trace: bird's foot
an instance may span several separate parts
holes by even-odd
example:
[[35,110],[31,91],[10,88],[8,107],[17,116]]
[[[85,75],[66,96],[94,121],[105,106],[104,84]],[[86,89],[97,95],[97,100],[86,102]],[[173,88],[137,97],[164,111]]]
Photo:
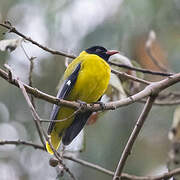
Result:
[[106,108],[105,103],[104,103],[101,101],[96,101],[98,102],[91,103],[92,106],[96,104],[99,104],[101,106],[102,110],[105,110]]
[[83,110],[87,108],[87,103],[83,101],[79,100],[76,101],[80,104],[81,111],[82,110]]

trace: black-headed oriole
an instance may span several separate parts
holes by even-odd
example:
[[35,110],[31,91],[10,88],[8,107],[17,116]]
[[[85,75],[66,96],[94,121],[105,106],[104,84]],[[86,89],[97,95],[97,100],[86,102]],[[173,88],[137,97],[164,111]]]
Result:
[[[99,46],[93,46],[80,53],[80,55],[69,64],[64,74],[64,82],[59,91],[57,97],[61,99],[65,99],[71,101],[75,101],[79,100],[88,103],[93,103],[99,101],[101,97],[107,89],[110,78],[110,74],[111,70],[109,64],[108,66],[108,61],[111,55],[118,53],[119,52],[113,50],[109,51],[103,47]],[[74,110],[73,108],[61,106],[54,105],[53,108],[50,119],[52,120],[49,125],[48,130],[48,134],[53,147],[57,150],[60,144],[61,140],[64,145],[69,145],[72,141],[78,134],[82,129],[86,123],[92,112],[81,112],[73,116]],[[47,141],[46,146],[47,150],[50,154],[54,154],[50,146]],[[61,120],[65,119],[64,121],[58,122],[52,122],[55,120]]]

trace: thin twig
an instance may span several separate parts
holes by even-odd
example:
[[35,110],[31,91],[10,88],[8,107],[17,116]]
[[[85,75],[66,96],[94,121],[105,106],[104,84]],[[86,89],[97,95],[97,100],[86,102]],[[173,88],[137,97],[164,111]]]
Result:
[[[34,95],[37,98],[42,99],[53,104],[60,105],[58,106],[62,105],[67,106],[74,108],[78,108],[81,106],[79,106],[80,104],[75,102],[71,102],[66,100],[60,99],[54,96],[49,95],[35,88],[33,88],[24,83],[23,84],[27,92]],[[13,79],[11,80],[13,81],[9,82],[9,73],[6,73],[4,70],[0,69],[0,76],[7,81],[11,84],[15,85],[15,86],[19,87],[19,85],[17,79]]]
[[113,172],[102,167],[98,165],[88,162],[78,158],[72,157],[74,156],[67,155],[63,155],[63,158],[73,161],[84,166],[89,167],[93,169],[97,170],[108,175],[113,176],[114,172]]
[[[57,51],[49,48],[40,44],[37,42],[33,40],[29,37],[26,36],[20,32],[14,27],[10,24],[0,23],[0,26],[2,26],[6,28],[7,29],[9,29],[9,33],[11,33],[11,32],[16,34],[28,41],[42,49],[52,54],[59,55],[70,58],[75,59],[76,57],[76,56],[68,54],[69,53],[65,53],[61,51]],[[154,75],[165,76],[169,76],[173,75],[173,73],[169,73],[153,71],[145,69],[134,67],[129,66],[124,64],[120,64],[111,62],[109,62],[110,65],[114,65],[119,67],[129,69],[134,71],[138,71],[144,73],[146,73]]]
[[[33,87],[32,76],[34,65],[34,59],[32,56],[30,59],[29,75],[29,86]],[[31,97],[31,101],[33,106],[35,107],[33,108],[36,108],[34,99],[33,95],[29,96]]]
[[30,108],[31,112],[32,113],[34,118],[33,118],[38,132],[40,139],[45,149],[45,147],[46,147],[44,138],[43,136],[42,127],[40,126],[39,117],[35,110],[33,105],[32,105],[27,93],[26,92],[26,91],[22,82],[20,81],[18,81],[19,86],[22,91],[23,94]]
[[[170,100],[160,100],[156,99],[153,104],[153,105],[160,106],[175,106],[180,104],[180,99],[174,100],[168,99]],[[142,99],[137,102],[141,103],[146,103],[146,99]]]
[[[29,78],[28,76],[29,82],[29,86],[33,87],[32,75],[34,66],[34,59],[37,57],[29,57],[25,49],[21,43],[21,47],[26,57],[29,61],[30,62],[29,73]],[[32,95],[30,95],[31,101],[34,108],[36,109],[34,98],[34,96]]]
[[35,110],[30,100],[23,84],[24,83],[22,83],[19,81],[18,80],[19,85],[26,100],[31,111],[33,117],[39,127],[39,129],[42,135],[45,137],[46,141],[48,141],[49,144],[51,148],[54,153],[54,155],[58,160],[60,164],[63,168],[70,176],[73,180],[75,180],[76,179],[72,172],[69,169],[62,161],[62,160],[59,154],[54,148],[51,143],[48,136],[45,132],[42,126],[41,125],[40,118],[36,111]]
[[137,122],[133,130],[125,147],[122,154],[120,159],[116,170],[114,175],[113,180],[119,180],[121,176],[123,168],[124,168],[126,161],[131,152],[133,145],[143,125],[151,109],[156,96],[150,96],[147,101],[141,114],[137,121]]
[[[169,172],[163,173],[161,175],[153,176],[141,176],[131,175],[126,173],[122,173],[121,179],[133,180],[160,180],[170,178],[175,175],[180,174],[180,167]],[[78,158],[76,158],[70,155],[63,155],[63,158],[69,160],[70,160],[77,163],[82,165],[88,167],[106,174],[112,176],[114,175],[114,172],[100,166],[86,161]],[[46,150],[43,146],[29,142],[21,140],[13,141],[15,140],[1,140],[0,143],[0,145],[4,145],[8,144],[19,145],[30,146],[36,149],[37,149],[41,150],[46,151]]]
[[139,71],[140,72],[149,74],[154,75],[165,76],[165,77],[173,75],[173,73],[164,72],[154,71],[146,69],[136,67],[132,67],[124,64],[121,64],[113,62],[109,62],[110,65],[112,65],[123,68],[129,69],[133,71]]
[[8,141],[10,140],[0,140],[0,145],[12,144],[17,145],[24,145],[34,147],[36,149],[45,150],[45,148],[43,146],[29,142],[21,140],[15,140],[17,141],[13,140]]
[[[158,180],[167,179],[173,177],[175,175],[180,174],[180,168],[176,168],[178,169],[175,169],[169,172],[163,173],[159,175],[153,176],[138,176],[125,173],[122,173],[121,178],[121,179],[126,180]],[[72,157],[74,156],[64,155],[63,158],[73,161],[82,165],[96,170],[111,176],[113,177],[114,176],[114,172],[104,168],[100,166],[83,160],[78,158]]]
[[[154,100],[154,105],[163,106],[171,106],[180,104],[180,98],[179,100],[180,96],[180,93],[178,92],[166,92],[164,93],[159,93],[155,101]],[[145,103],[146,101],[146,99],[144,98],[140,100],[137,102]]]
[[54,122],[61,122],[66,121],[71,118],[73,117],[81,111],[81,108],[78,108],[78,109],[71,114],[71,115],[66,118],[57,120],[50,120],[44,119],[40,119],[40,122],[48,122],[48,123],[53,121]]
[[13,77],[10,66],[8,64],[4,64],[4,66],[8,71],[8,80],[11,84],[13,81]]
[[[45,147],[45,142],[40,128],[38,123],[34,118],[34,120],[36,127],[37,130],[41,141],[44,147]],[[18,78],[16,77],[13,78],[17,79],[17,81],[18,84],[23,93],[26,98],[26,100],[29,100],[28,94],[26,97],[26,92],[22,82],[18,80]],[[15,76],[15,74],[12,73],[12,70],[10,66],[6,64],[5,65],[5,66],[7,70],[8,68],[9,74],[11,74],[11,79],[13,75]],[[14,81],[12,80],[11,80],[12,82]],[[34,108],[33,105],[32,108]],[[34,110],[32,109],[31,109],[32,111]]]
[[157,60],[156,59],[154,55],[153,56],[151,48],[146,48],[146,51],[148,55],[154,64],[161,70],[165,72],[168,72],[167,68],[164,67],[166,66],[164,66]]
[[59,55],[67,57],[72,58],[74,59],[75,57],[74,55],[70,55],[66,53],[61,51],[57,51],[49,48],[40,44],[37,42],[33,40],[29,37],[26,36],[17,30],[15,27],[11,26],[11,24],[0,23],[0,26],[2,26],[9,30],[8,32],[10,33],[14,33],[18,35],[24,39],[28,41],[42,49],[52,54]]
[[61,159],[59,154],[53,147],[50,141],[49,140],[48,136],[43,129],[42,125],[41,127],[40,119],[31,102],[28,96],[28,94],[27,94],[23,84],[19,81],[18,80],[19,85],[26,100],[28,104],[31,111],[32,115],[34,119],[37,123],[38,127],[39,125],[39,129],[41,133],[42,134],[43,134],[46,140],[46,142],[47,140],[49,144],[54,153],[54,155],[58,160],[60,164],[66,172],[70,175],[73,180],[75,180],[76,179],[72,172],[70,171],[62,161],[62,159]]
[[156,39],[156,35],[154,31],[152,29],[149,33],[148,38],[146,42],[145,47],[147,53],[153,63],[161,70],[165,72],[168,72],[168,69],[158,60],[156,58],[152,53],[152,45],[153,43]]
[[120,72],[116,70],[112,69],[111,68],[111,72],[121,77],[135,81],[141,83],[148,85],[151,83],[151,82],[144,80],[134,76],[128,74],[124,72]]

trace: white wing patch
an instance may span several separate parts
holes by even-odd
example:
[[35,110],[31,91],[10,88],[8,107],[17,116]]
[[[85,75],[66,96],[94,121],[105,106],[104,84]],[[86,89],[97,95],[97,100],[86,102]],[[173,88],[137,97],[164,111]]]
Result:
[[69,86],[70,86],[71,82],[69,79],[66,84]]

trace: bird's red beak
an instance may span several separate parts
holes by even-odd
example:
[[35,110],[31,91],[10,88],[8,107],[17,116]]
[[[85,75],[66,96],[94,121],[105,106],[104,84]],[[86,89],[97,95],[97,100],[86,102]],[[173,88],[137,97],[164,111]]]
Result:
[[105,53],[111,56],[112,55],[119,53],[119,51],[115,50],[109,50]]

